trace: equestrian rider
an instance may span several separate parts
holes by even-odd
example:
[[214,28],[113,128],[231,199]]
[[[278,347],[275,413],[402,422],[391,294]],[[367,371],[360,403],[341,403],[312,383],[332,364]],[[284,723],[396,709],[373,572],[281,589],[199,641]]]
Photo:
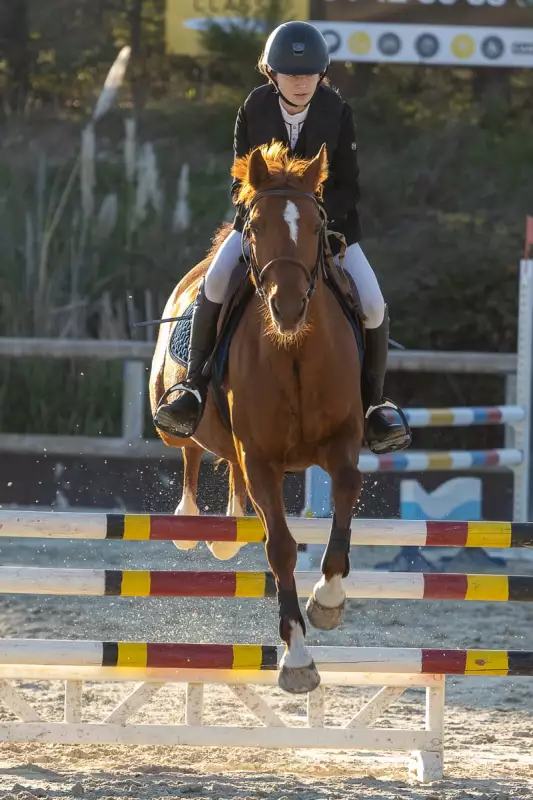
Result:
[[[328,217],[328,228],[344,235],[347,245],[343,266],[356,283],[365,317],[366,339],[362,380],[366,444],[373,452],[384,453],[403,449],[410,444],[410,432],[397,406],[389,401],[384,405],[383,389],[387,360],[389,333],[388,311],[374,272],[360,246],[361,229],[357,205],[360,195],[355,122],[350,106],[324,80],[330,61],[327,44],[321,33],[309,23],[295,21],[282,24],[270,34],[257,66],[269,81],[252,92],[238,111],[234,136],[234,158],[242,157],[258,146],[277,140],[286,141],[295,155],[308,159],[313,158],[325,141],[329,160],[329,176],[324,186],[322,202]],[[209,378],[202,376],[202,370],[214,347],[220,310],[225,299],[231,275],[241,255],[241,234],[246,213],[237,203],[233,229],[218,249],[200,286],[194,307],[188,367],[183,391],[174,401],[160,405],[154,421],[191,436],[200,418],[198,403],[205,404]],[[233,180],[232,197],[236,197],[240,182]]]

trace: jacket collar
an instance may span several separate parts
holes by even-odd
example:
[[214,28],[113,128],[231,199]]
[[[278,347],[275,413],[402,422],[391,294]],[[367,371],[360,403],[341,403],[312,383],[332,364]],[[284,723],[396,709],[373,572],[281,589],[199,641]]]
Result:
[[[325,109],[325,88],[320,84],[309,106],[309,110],[294,150],[305,157],[312,157],[317,154],[322,144],[327,141],[328,135],[327,109]],[[267,96],[268,111],[274,123],[273,137],[288,144],[289,137],[279,104],[279,96],[271,84],[270,91]]]

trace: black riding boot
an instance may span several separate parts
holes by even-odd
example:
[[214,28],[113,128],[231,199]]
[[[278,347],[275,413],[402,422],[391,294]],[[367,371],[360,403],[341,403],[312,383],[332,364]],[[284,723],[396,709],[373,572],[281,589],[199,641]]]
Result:
[[213,350],[216,341],[217,325],[222,305],[209,301],[204,292],[204,280],[199,287],[192,315],[190,345],[186,378],[184,382],[173,387],[172,391],[183,391],[174,401],[161,403],[154,416],[154,424],[163,431],[178,436],[188,437],[194,433],[201,419],[206,399],[209,377],[202,376],[202,371],[206,362]]
[[365,415],[365,437],[367,445],[371,451],[378,455],[405,449],[411,444],[411,433],[405,417],[398,406],[382,397],[387,364],[389,332],[388,308],[385,307],[385,318],[380,327],[366,330],[366,341],[364,357],[362,382],[363,404]]

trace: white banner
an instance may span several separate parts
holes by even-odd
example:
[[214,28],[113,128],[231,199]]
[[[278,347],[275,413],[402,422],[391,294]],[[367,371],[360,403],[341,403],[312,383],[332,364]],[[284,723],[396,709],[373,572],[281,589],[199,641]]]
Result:
[[342,22],[318,20],[312,22],[322,33],[327,40],[333,61],[352,61],[419,64],[507,67],[533,67],[533,28],[499,28],[464,26],[405,24],[379,22]]

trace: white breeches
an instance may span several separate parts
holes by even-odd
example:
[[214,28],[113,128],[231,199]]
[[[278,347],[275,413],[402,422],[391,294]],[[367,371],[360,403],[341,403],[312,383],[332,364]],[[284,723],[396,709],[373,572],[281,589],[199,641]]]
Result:
[[346,248],[343,264],[343,267],[351,276],[358,290],[363,311],[366,317],[365,327],[369,329],[377,328],[382,324],[385,314],[385,302],[374,272],[359,244],[355,243]]
[[[358,243],[347,246],[343,264],[344,269],[350,274],[358,289],[364,314],[367,318],[366,327],[370,329],[379,327],[383,322],[385,311],[385,303],[374,272]],[[233,229],[219,248],[205,276],[205,294],[211,302],[220,304],[224,302],[232,273],[237,264],[242,251],[241,246],[241,234]]]
[[210,265],[205,277],[205,284],[204,288],[205,294],[208,300],[214,303],[223,304],[226,296],[232,273],[235,268],[242,253],[241,238],[241,234],[237,230],[232,230],[219,248]]

